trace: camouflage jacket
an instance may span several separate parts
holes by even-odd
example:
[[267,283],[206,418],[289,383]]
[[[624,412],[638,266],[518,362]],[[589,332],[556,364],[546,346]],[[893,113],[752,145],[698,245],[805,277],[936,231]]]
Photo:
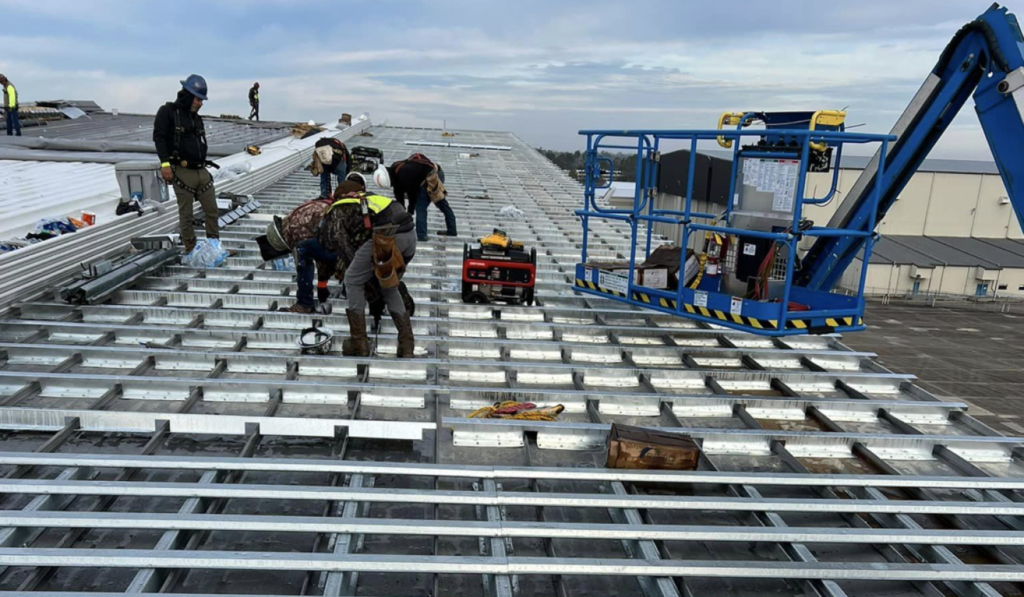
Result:
[[324,215],[333,203],[331,199],[315,199],[302,204],[293,210],[284,220],[282,224],[282,236],[289,247],[295,248],[300,242],[316,236],[321,224]]
[[[293,210],[284,220],[282,224],[282,236],[289,247],[296,248],[301,242],[317,236],[325,214],[332,204],[332,199],[315,199],[304,203]],[[317,261],[316,266],[318,280],[328,280],[335,270],[336,264]]]
[[320,242],[323,247],[339,256],[339,260],[346,268],[351,262],[357,250],[372,237],[372,230],[366,229],[359,204],[342,204],[333,208],[324,217],[318,235]]

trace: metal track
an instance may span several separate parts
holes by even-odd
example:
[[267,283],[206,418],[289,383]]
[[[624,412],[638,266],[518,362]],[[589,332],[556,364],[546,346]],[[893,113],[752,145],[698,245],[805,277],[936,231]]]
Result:
[[[171,265],[136,280],[99,305],[64,305],[42,286],[23,286],[19,302],[0,324],[0,591],[75,592],[367,595],[645,595],[1015,595],[1024,585],[1024,473],[1018,448],[1024,439],[1003,437],[971,417],[964,402],[943,402],[832,336],[771,340],[678,320],[575,294],[568,282],[579,254],[579,186],[512,135],[464,131],[455,139],[463,144],[512,147],[511,151],[430,147],[431,155],[444,165],[462,236],[421,243],[405,279],[417,301],[417,360],[397,361],[395,329],[387,318],[374,342],[378,355],[367,359],[299,356],[293,336],[310,318],[277,311],[295,300],[292,273],[265,270],[253,241],[271,215],[282,215],[318,191],[317,180],[297,168],[306,152],[248,182],[262,207],[225,228],[222,241],[237,252],[223,268],[206,271]],[[499,225],[539,251],[539,282],[536,306],[463,305],[458,298],[463,243]],[[612,421],[690,434],[702,444],[701,470],[689,472],[604,469],[604,435]],[[567,407],[555,423],[466,419],[470,410],[506,398]],[[381,147],[389,160],[418,150],[404,142],[436,140],[440,131],[377,127],[347,142]],[[605,259],[628,255],[621,225],[596,225],[590,253]],[[344,335],[343,298],[324,323]],[[527,218],[498,223],[497,211],[516,204]],[[94,245],[106,251],[125,239],[112,237]],[[435,209],[429,208],[431,232],[442,225]]]

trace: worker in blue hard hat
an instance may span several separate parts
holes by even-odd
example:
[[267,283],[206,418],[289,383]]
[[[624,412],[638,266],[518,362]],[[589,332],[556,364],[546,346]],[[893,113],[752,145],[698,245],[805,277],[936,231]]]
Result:
[[217,166],[207,159],[208,146],[202,117],[198,113],[207,99],[208,87],[204,77],[194,74],[181,82],[182,87],[175,101],[164,104],[158,111],[155,118],[153,138],[161,164],[161,175],[166,182],[173,185],[177,201],[181,236],[187,254],[195,248],[197,241],[193,228],[194,210],[193,202],[198,201],[203,209],[206,237],[211,240],[219,238],[218,212],[212,174],[208,169],[209,165]]

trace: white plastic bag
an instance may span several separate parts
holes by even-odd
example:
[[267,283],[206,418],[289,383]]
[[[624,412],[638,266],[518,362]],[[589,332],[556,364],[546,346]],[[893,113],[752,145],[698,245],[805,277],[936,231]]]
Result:
[[289,256],[276,259],[270,262],[270,269],[277,271],[296,271],[295,261],[293,255],[289,255]]
[[182,258],[182,263],[188,267],[203,268],[214,268],[223,264],[229,255],[227,251],[222,248],[219,239],[204,239],[199,241],[194,249]]
[[520,219],[524,218],[524,212],[514,206],[510,205],[502,208],[499,212],[499,217],[503,218]]

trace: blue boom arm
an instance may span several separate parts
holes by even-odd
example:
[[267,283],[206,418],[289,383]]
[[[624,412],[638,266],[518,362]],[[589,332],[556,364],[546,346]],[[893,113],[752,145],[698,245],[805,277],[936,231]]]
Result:
[[[890,148],[886,160],[875,222],[881,220],[912,176],[972,93],[979,118],[1020,225],[1024,228],[1024,66],[1024,41],[1016,16],[995,4],[976,20],[964,26],[949,43],[932,72],[892,131],[898,140]],[[864,237],[820,237],[804,258],[795,283],[814,290],[831,290],[864,245]],[[871,220],[869,195],[875,186],[878,157],[877,153],[828,225],[867,232]]]

